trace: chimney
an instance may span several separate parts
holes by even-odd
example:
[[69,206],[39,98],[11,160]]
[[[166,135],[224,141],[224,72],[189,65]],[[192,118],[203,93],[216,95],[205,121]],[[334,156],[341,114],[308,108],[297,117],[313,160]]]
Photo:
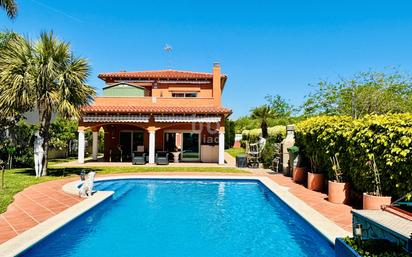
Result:
[[215,106],[220,107],[221,105],[221,70],[220,63],[214,63],[213,68],[213,92],[214,104]]

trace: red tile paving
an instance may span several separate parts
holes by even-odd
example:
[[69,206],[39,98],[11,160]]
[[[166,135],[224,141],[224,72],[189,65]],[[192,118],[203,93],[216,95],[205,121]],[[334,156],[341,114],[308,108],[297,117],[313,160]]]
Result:
[[280,174],[274,175],[268,175],[271,179],[280,185],[288,187],[290,192],[327,218],[346,230],[352,232],[352,215],[351,213],[352,207],[347,205],[341,204],[336,204],[332,203],[327,200],[327,195],[323,193],[309,190],[302,185],[294,183],[290,177],[287,177]]
[[[19,193],[14,198],[14,202],[10,204],[6,212],[0,215],[0,244],[31,228],[68,208],[81,201],[82,199],[76,196],[65,193],[62,189],[63,185],[78,178],[68,178],[59,180],[51,181],[31,186]],[[346,205],[334,204],[327,201],[327,195],[325,194],[308,190],[304,186],[293,183],[291,179],[280,174],[271,175],[261,172],[254,172],[249,174],[241,174],[250,176],[252,175],[267,176],[280,185],[288,187],[290,192],[305,202],[310,206],[341,227],[349,231],[352,229],[351,223],[352,219],[351,211],[351,207]],[[179,172],[177,175],[230,176],[239,174],[219,173],[193,173]],[[163,173],[158,172],[154,173],[141,173],[132,175],[176,175],[176,172],[169,173],[165,172]],[[130,175],[132,174],[115,174],[118,175]]]
[[81,201],[79,197],[67,194],[62,191],[62,186],[76,178],[65,179],[52,181],[34,185],[27,188],[21,192],[15,195],[13,203],[9,205],[6,212],[0,215],[0,243],[4,242],[29,229]]

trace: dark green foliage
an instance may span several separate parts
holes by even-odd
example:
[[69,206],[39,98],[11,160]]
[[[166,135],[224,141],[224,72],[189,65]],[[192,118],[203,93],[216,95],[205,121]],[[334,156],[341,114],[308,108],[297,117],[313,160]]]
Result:
[[[19,121],[14,123],[9,120],[6,126],[2,126],[3,131],[0,131],[0,158],[7,162],[8,155],[12,155],[12,161],[13,167],[33,167],[34,163],[34,154],[33,150],[34,138],[34,133],[38,130],[38,126],[29,124],[22,118]],[[77,121],[57,117],[51,124],[51,136],[50,140],[52,148],[62,150],[67,149],[68,141],[76,138]],[[6,135],[5,128],[9,128],[9,136]]]
[[[279,95],[268,95],[265,97],[267,104],[262,105],[252,109],[250,116],[243,116],[239,118],[235,121],[235,129],[237,133],[241,133],[245,130],[252,130],[258,128],[262,128],[261,133],[264,134],[265,133],[264,129],[280,125],[285,125],[292,124],[302,118],[291,116],[294,110],[293,106],[284,99]],[[268,131],[269,135],[271,133]]]
[[77,121],[72,119],[67,119],[59,116],[51,123],[50,128],[50,146],[53,148],[63,150],[61,149],[66,149],[68,146],[68,142],[71,140],[76,139],[77,125]]
[[402,247],[395,244],[387,240],[363,240],[359,246],[358,242],[354,238],[344,237],[344,242],[350,246],[363,257],[408,257],[412,256],[402,249]]
[[334,83],[326,81],[320,81],[316,86],[316,90],[307,96],[306,102],[303,105],[303,111],[305,116],[322,115],[347,115],[356,118],[369,114],[403,113],[412,111],[412,106],[411,102],[412,96],[412,79],[407,75],[403,74],[396,70],[390,70],[385,72],[362,72],[349,79],[343,79]]
[[261,132],[261,136],[264,138],[268,138],[268,119],[276,117],[275,116],[273,109],[268,105],[261,105],[251,110],[252,113],[250,118],[259,120],[260,124]]
[[[34,133],[37,129],[36,126],[27,124],[23,118],[17,122],[13,122],[10,119],[7,125],[1,128],[5,129],[0,133],[0,139],[2,143],[0,145],[0,158],[6,162],[11,162],[13,167],[32,167],[34,162],[33,157],[33,137]],[[6,129],[9,131],[7,136]]]
[[293,106],[290,104],[284,99],[279,95],[266,95],[265,98],[269,105],[273,111],[275,119],[276,118],[286,118],[290,117],[293,111]]
[[265,146],[262,151],[261,154],[261,161],[263,165],[264,168],[269,168],[272,164],[272,162],[275,156],[279,151],[280,147],[280,144],[283,139],[284,138],[280,135],[277,136],[269,137],[266,142]]
[[225,122],[225,149],[229,149],[230,148],[234,145],[235,133],[235,122],[227,119]]

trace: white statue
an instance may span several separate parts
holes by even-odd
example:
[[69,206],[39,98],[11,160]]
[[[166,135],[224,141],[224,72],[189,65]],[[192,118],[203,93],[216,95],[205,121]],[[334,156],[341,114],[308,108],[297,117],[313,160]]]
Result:
[[79,196],[83,198],[91,196],[93,191],[94,182],[94,178],[96,173],[94,172],[89,172],[87,178],[83,183],[79,190]]
[[266,139],[260,135],[259,138],[259,150],[262,150],[264,147],[266,143]]
[[34,157],[35,169],[36,177],[40,177],[42,172],[42,164],[44,155],[44,151],[42,146],[44,141],[44,140],[41,136],[40,138],[39,132],[36,132],[35,134],[34,147]]

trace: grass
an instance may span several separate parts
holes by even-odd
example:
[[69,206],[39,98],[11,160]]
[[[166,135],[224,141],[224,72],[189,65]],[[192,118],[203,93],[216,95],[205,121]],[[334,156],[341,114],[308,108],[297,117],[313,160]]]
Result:
[[238,155],[245,154],[245,149],[243,148],[229,148],[231,149],[227,149],[226,152],[230,154],[231,156],[236,157]]
[[18,169],[5,170],[5,188],[0,189],[0,214],[6,211],[7,207],[13,200],[13,196],[27,187],[39,183],[62,178],[63,177],[78,176],[82,170],[88,171],[94,171],[98,174],[130,173],[159,172],[212,172],[235,173],[246,173],[248,172],[236,168],[214,167],[187,167],[143,166],[119,167],[109,166],[111,167],[54,167],[51,165],[68,161],[68,159],[60,159],[56,160],[51,160],[49,164],[48,176],[37,178],[35,177],[33,169],[26,168]]
[[13,201],[13,196],[17,193],[21,191],[25,188],[31,185],[56,179],[56,177],[51,176],[47,176],[39,178],[36,178],[34,174],[33,174],[27,169],[13,169],[11,170],[5,170],[5,186],[2,190],[0,187],[0,213],[4,212],[9,204]]
[[62,163],[72,161],[77,160],[77,157],[69,157],[65,158],[62,158],[52,159],[48,161],[49,165],[49,166],[53,166],[53,165]]

